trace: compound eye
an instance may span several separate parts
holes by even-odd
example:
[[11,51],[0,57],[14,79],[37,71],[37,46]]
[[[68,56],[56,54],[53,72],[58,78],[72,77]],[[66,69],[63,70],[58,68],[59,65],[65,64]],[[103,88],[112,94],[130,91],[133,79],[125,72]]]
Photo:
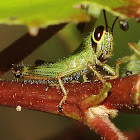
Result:
[[104,30],[104,26],[99,26],[95,29],[94,33],[94,37],[96,41],[99,41],[101,38]]

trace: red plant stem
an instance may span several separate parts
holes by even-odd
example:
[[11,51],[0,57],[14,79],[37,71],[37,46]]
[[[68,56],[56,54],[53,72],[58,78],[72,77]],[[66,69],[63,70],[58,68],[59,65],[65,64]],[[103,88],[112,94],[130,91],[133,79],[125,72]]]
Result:
[[119,128],[118,130],[112,122],[111,124],[111,122],[108,117],[109,116],[95,116],[91,117],[90,115],[90,118],[88,113],[85,113],[88,115],[86,115],[89,127],[91,128],[97,133],[101,136],[104,136],[106,140],[126,140],[126,137],[122,134],[123,133],[119,131]]
[[[46,84],[33,83],[15,82],[0,81],[0,105],[5,106],[16,107],[19,105],[24,108],[52,113],[59,114],[73,118],[81,121],[85,123],[103,137],[107,139],[112,139],[117,140],[121,137],[125,138],[121,132],[110,122],[107,115],[99,115],[94,112],[92,113],[93,117],[89,114],[88,110],[96,108],[91,106],[84,102],[84,99],[88,98],[91,95],[97,95],[102,87],[102,83],[100,82],[75,83],[71,83],[65,84],[65,88],[66,88],[68,92],[68,96],[65,104],[62,105],[63,111],[59,111],[58,106],[59,103],[62,98],[62,90],[58,87],[49,87],[47,91],[45,91],[46,87]],[[134,112],[140,113],[140,97],[136,106],[134,103],[134,97],[135,93],[140,93],[140,74],[108,81],[112,84],[112,89],[109,94],[105,101],[96,107],[104,107],[109,110],[116,110]]]

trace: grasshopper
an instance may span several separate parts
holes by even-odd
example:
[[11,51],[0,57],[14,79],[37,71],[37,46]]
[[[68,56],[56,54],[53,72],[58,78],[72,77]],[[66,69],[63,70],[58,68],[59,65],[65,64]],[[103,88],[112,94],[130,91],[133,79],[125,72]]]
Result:
[[77,49],[74,52],[71,56],[55,63],[47,65],[35,66],[14,66],[12,70],[16,77],[21,77],[25,79],[37,79],[44,80],[53,79],[57,79],[61,89],[64,95],[58,106],[61,110],[62,108],[62,104],[66,101],[68,93],[64,86],[62,77],[63,78],[69,76],[75,73],[81,73],[83,77],[84,82],[87,82],[87,78],[86,75],[89,71],[93,71],[93,72],[103,84],[103,88],[100,90],[99,94],[94,96],[92,99],[95,100],[95,104],[98,104],[105,100],[111,88],[112,87],[110,83],[106,82],[103,76],[96,69],[96,65],[99,65],[111,74],[113,74],[108,78],[113,79],[118,77],[118,72],[117,72],[107,64],[106,63],[109,58],[111,58],[113,49],[113,28],[116,21],[118,17],[115,19],[112,25],[112,28],[108,27],[107,20],[105,11],[103,10],[105,22],[106,26],[99,26],[88,36],[87,36]]

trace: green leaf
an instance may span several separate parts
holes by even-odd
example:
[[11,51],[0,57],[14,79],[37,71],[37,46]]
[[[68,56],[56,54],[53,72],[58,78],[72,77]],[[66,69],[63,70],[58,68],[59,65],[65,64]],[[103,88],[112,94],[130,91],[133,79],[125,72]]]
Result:
[[[0,1],[0,23],[9,24],[19,24],[26,25],[30,27],[45,27],[49,25],[64,23],[73,22],[79,23],[80,22],[86,22],[90,20],[90,18],[87,13],[88,13],[93,16],[93,17],[98,18],[99,14],[102,9],[104,9],[110,12],[116,16],[120,16],[122,18],[134,18],[138,20],[139,22],[140,18],[140,8],[139,10],[140,4],[140,0],[84,0],[86,1],[80,0],[68,0],[70,1],[62,0],[19,0],[6,0],[4,1]],[[89,8],[86,13],[80,6],[81,5],[90,5]]]
[[138,44],[134,43],[130,43],[131,45],[132,47],[133,45],[133,49],[134,53],[130,56],[130,60],[127,65],[128,66],[126,66],[128,71],[131,72],[133,73],[131,74],[136,74],[140,73],[140,42],[139,40]]
[[70,21],[76,22],[87,21],[89,20],[89,16],[81,9],[76,9],[75,7],[76,3],[75,0],[65,1],[67,0],[59,0],[61,1],[55,0],[11,0],[0,1],[0,23],[13,24],[22,24],[30,26],[37,27],[45,27],[49,25],[63,23],[72,22]]

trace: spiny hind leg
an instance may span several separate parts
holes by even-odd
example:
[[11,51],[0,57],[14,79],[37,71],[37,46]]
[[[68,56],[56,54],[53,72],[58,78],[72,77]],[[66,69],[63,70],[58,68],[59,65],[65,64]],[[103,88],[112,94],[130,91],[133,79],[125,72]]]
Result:
[[62,78],[62,74],[60,73],[59,72],[57,79],[58,77],[58,82],[64,95],[63,96],[63,97],[58,106],[61,111],[62,109],[62,104],[65,103],[65,102],[67,98],[67,92],[64,86],[63,82],[61,78]]
[[108,95],[108,92],[111,90],[112,86],[110,83],[106,82],[105,81],[100,73],[95,69],[93,67],[91,64],[88,64],[88,66],[96,75],[103,84],[103,88],[100,90],[99,94],[95,95],[92,95],[83,101],[85,102],[89,105],[92,106],[97,105],[104,101]]
[[[65,88],[62,80],[61,79],[62,75],[61,77],[61,73],[59,73],[58,76],[58,81],[64,95],[61,101],[60,100],[59,106],[58,106],[61,111],[62,109],[62,104],[66,101],[67,97],[67,93],[68,94]],[[87,82],[87,78],[86,75],[83,75],[84,82]],[[73,83],[76,83],[78,81],[73,81]]]

